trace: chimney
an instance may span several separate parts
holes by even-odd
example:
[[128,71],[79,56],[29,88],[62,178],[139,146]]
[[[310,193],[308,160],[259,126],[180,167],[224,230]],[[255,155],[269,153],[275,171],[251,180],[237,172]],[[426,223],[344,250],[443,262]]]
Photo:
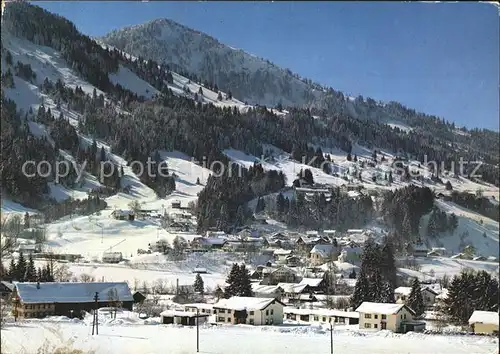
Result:
[[36,284],[37,289],[40,289],[40,283],[41,282],[37,281],[37,286]]

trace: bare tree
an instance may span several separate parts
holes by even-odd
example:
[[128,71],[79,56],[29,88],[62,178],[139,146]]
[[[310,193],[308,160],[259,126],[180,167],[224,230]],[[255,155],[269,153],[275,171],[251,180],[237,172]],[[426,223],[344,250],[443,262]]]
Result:
[[108,291],[108,301],[110,304],[114,309],[114,319],[116,319],[117,309],[119,306],[121,309],[122,303],[120,300],[118,292],[116,288],[113,288]]
[[0,240],[0,248],[1,252],[0,256],[5,257],[10,255],[18,245],[18,240],[23,230],[22,219],[20,215],[14,214],[0,220],[0,229],[2,230],[2,234]]
[[73,278],[73,274],[69,269],[68,265],[67,265],[63,263],[56,263],[54,262],[51,266],[53,277],[54,277],[54,281],[59,282],[68,282]]
[[9,301],[8,301],[5,299],[1,298],[0,301],[0,328],[3,328],[5,321],[6,318],[9,312],[10,306],[11,308]]
[[95,282],[95,277],[89,274],[83,273],[80,276],[80,281],[84,283]]

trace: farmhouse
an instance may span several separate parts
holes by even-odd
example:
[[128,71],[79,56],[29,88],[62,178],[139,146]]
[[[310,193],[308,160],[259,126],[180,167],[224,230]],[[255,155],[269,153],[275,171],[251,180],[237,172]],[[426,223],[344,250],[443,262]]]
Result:
[[132,221],[135,219],[135,215],[133,211],[131,210],[123,210],[117,209],[119,210],[114,210],[111,214],[115,219],[120,220],[125,220]]
[[208,320],[209,314],[199,314],[191,312],[175,310],[162,311],[160,315],[162,324],[175,324],[192,326],[196,325],[196,321],[198,320],[200,325]]
[[266,325],[274,325],[283,323],[283,310],[284,304],[277,299],[271,298],[245,297],[239,297],[235,296],[228,299],[221,300],[212,307],[216,313],[216,322],[220,323],[237,324]]
[[82,311],[89,312],[97,307],[94,298],[96,292],[98,295],[97,308],[119,306],[131,311],[133,306],[134,300],[128,285],[124,282],[102,282],[80,283],[72,282],[64,283],[50,282],[48,283],[15,283],[15,288],[13,296],[14,312],[18,317],[33,318],[57,315],[70,317],[77,316],[81,316]]
[[399,333],[405,333],[409,331],[419,331],[425,329],[425,323],[413,321],[415,314],[413,310],[403,304],[363,302],[356,310],[359,314],[359,328],[362,329],[390,330]]
[[310,252],[310,260],[312,265],[314,266],[323,264],[331,260],[337,260],[337,251],[335,246],[331,244],[316,244]]
[[195,237],[191,242],[191,249],[196,250],[211,250],[222,249],[227,242],[228,241],[224,238],[212,237]]
[[[423,301],[426,308],[432,307],[436,301],[436,297],[438,293],[432,289],[428,287],[422,287],[421,290]],[[405,304],[409,297],[411,292],[411,287],[399,287],[394,290],[395,298],[396,303]]]
[[104,252],[102,258],[102,262],[107,263],[118,263],[122,261],[123,260],[123,256],[121,252]]
[[361,260],[361,256],[363,251],[361,247],[355,247],[347,246],[342,249],[338,258],[340,262],[344,262],[357,265],[360,264]]
[[272,298],[281,299],[283,292],[283,288],[282,290],[279,286],[271,285],[261,285],[257,283],[253,283],[251,284],[252,288],[252,292],[253,292],[255,297],[266,298]]
[[483,311],[479,311],[475,310],[468,321],[470,326],[474,333],[491,334],[498,335],[499,331],[499,313],[497,312]]

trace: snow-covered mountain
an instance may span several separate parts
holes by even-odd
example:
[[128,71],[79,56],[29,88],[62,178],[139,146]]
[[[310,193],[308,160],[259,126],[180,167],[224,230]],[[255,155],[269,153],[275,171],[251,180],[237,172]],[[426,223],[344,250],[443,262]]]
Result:
[[147,23],[114,31],[99,40],[131,54],[148,58],[171,65],[173,69],[180,69],[197,75],[201,80],[215,83],[222,89],[230,88],[234,96],[251,103],[271,106],[275,106],[280,102],[284,105],[304,105],[320,95],[321,87],[301,78],[289,70],[285,70],[266,60],[247,53],[239,49],[235,49],[221,43],[212,37],[167,19],[159,19]]

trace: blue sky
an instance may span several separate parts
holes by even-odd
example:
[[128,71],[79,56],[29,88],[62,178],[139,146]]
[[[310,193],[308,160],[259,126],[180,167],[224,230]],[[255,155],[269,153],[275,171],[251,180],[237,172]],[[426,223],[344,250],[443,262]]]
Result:
[[384,101],[394,100],[420,111],[438,116],[468,127],[499,129],[499,12],[493,5],[478,3],[396,3],[286,2],[265,3],[251,2],[37,2],[37,5],[68,18],[85,34],[99,36],[118,28],[143,23],[156,18],[168,18],[217,38],[221,42],[267,59],[298,74],[352,95],[361,95]]

